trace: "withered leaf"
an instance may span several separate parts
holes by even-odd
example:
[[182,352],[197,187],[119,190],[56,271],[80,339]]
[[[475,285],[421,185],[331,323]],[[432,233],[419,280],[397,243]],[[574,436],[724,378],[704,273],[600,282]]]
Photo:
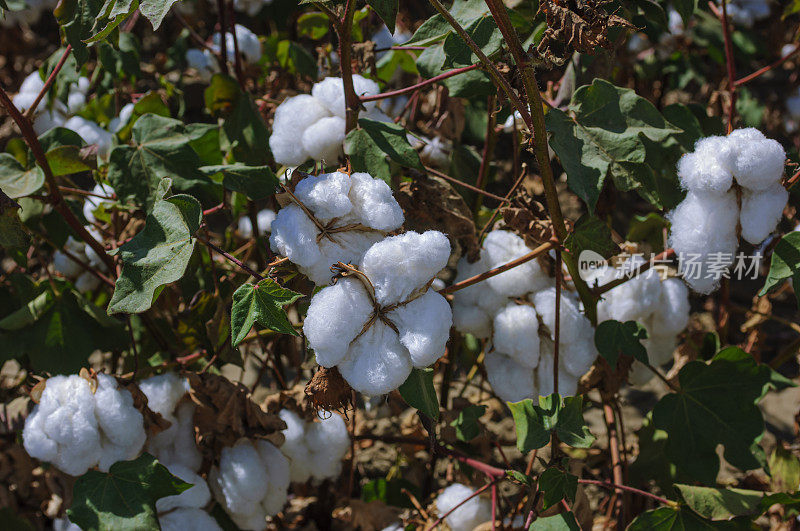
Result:
[[141,412],[144,420],[144,428],[148,436],[152,436],[160,432],[165,430],[171,426],[171,422],[163,418],[161,414],[150,409],[148,405],[148,400],[146,396],[135,383],[131,382],[126,384],[120,382],[120,386],[130,392],[133,398],[133,404],[135,408]]
[[316,412],[321,410],[330,411],[339,411],[346,414],[347,411],[351,404],[352,389],[341,375],[336,367],[330,368],[320,367],[306,386],[305,391],[306,399],[310,406],[310,409]]
[[433,176],[422,175],[412,181],[402,183],[395,195],[405,214],[407,229],[422,232],[429,229],[439,230],[447,234],[454,243],[458,243],[471,260],[477,259],[479,248],[476,229],[469,206],[447,181]]
[[234,383],[222,376],[207,373],[201,374],[191,373],[188,378],[191,388],[189,396],[197,406],[194,417],[201,445],[218,452],[223,447],[232,445],[241,437],[267,439],[279,446],[283,440],[281,432],[287,426],[277,415],[266,412],[252,400],[249,390],[239,382]]
[[551,239],[552,235],[552,223],[547,214],[545,207],[533,198],[522,188],[508,206],[501,208],[500,212],[506,225],[514,230],[523,237],[527,245],[533,248]]

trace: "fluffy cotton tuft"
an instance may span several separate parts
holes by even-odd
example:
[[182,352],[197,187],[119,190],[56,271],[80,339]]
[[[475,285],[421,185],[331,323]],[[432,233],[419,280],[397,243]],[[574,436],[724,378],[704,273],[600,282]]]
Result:
[[741,217],[741,236],[750,243],[757,244],[763,241],[775,228],[782,217],[784,208],[789,198],[789,192],[779,183],[770,188],[759,192],[745,191],[742,198]]
[[343,419],[339,414],[324,412],[317,422],[306,422],[291,410],[283,410],[278,414],[287,425],[287,429],[283,431],[286,441],[282,448],[283,453],[289,458],[291,482],[304,482],[310,479],[318,481],[338,476],[341,471],[342,460],[350,448],[350,437]]
[[159,516],[159,523],[162,531],[184,531],[188,530],[199,531],[221,531],[222,528],[217,524],[216,520],[207,513],[199,509],[187,508],[182,508]]
[[[271,226],[277,214],[271,209],[265,209],[258,212],[256,216],[257,227],[260,235],[263,235],[271,232]],[[249,216],[244,216],[239,219],[237,227],[240,235],[245,238],[251,238],[253,234],[252,223]]]
[[135,458],[145,442],[145,435],[142,415],[133,405],[133,399],[129,391],[119,389],[114,378],[100,373],[97,377],[97,388],[93,394],[89,381],[77,375],[57,376],[48,379],[40,400],[26,420],[23,435],[24,448],[32,457],[51,463],[65,473],[76,476],[97,465],[101,471],[107,471],[114,462]]
[[470,531],[479,525],[491,520],[491,502],[479,496],[475,496],[459,506],[459,504],[474,494],[475,490],[465,485],[456,483],[445,488],[437,498],[435,502],[438,514],[442,516],[453,510],[444,520],[452,531]]
[[243,529],[265,529],[267,516],[277,514],[286,502],[290,478],[290,467],[288,459],[270,441],[241,439],[231,447],[223,448],[218,467],[213,467],[209,475],[209,484],[216,500],[220,503],[236,524]]
[[347,174],[341,171],[317,176],[309,176],[298,182],[294,195],[312,214],[319,224],[332,231],[324,235],[305,211],[293,203],[280,210],[271,226],[270,246],[273,250],[287,257],[316,284],[328,284],[332,275],[329,267],[338,262],[357,264],[361,261],[367,249],[384,238],[385,233],[400,228],[404,219],[402,211],[386,183],[365,173]]
[[[227,60],[230,62],[235,62],[235,45],[238,44],[238,48],[240,53],[248,63],[255,64],[258,62],[262,54],[261,44],[257,36],[249,29],[237,23],[234,28],[237,43],[234,42],[234,35],[227,31],[225,35],[226,43]],[[221,38],[219,33],[215,33],[212,37],[211,51],[218,54],[221,50]]]
[[[269,140],[270,148],[277,163],[286,166],[297,166],[309,159],[333,163],[342,155],[346,125],[345,98],[342,78],[327,77],[313,86],[311,95],[300,95],[288,98],[276,108],[272,134]],[[378,84],[359,75],[353,75],[354,90],[360,95],[373,95],[379,92]],[[368,102],[363,105],[366,109],[365,117],[381,121],[391,120],[377,108],[376,102]]]
[[385,239],[369,248],[359,263],[359,269],[369,280],[346,278],[320,291],[313,297],[304,322],[304,332],[319,364],[326,367],[338,366],[340,373],[354,389],[371,396],[384,394],[396,388],[405,381],[413,367],[426,367],[435,361],[444,351],[452,320],[450,308],[443,296],[429,289],[430,280],[446,265],[450,250],[449,242],[444,235],[435,231],[422,233],[410,232]]
[[[497,292],[508,297],[519,296],[538,290],[548,285],[548,280],[535,260],[532,260],[486,280],[489,285]],[[484,240],[483,250],[486,254],[487,263],[490,269],[504,265],[531,252],[520,237],[508,231],[495,230],[489,233]]]

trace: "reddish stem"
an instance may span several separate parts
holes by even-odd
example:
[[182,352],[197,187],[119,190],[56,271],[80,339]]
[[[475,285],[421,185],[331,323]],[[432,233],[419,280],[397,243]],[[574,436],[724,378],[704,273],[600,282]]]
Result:
[[266,279],[264,277],[239,260],[222,249],[218,247],[203,237],[195,234],[195,238],[228,260],[253,277],[260,281]]
[[429,167],[425,166],[425,170],[429,173],[441,178],[457,184],[474,192],[485,196],[500,202],[503,203],[507,203],[508,199],[496,195],[454,178],[444,173]]
[[749,75],[735,81],[734,85],[737,87],[745,84],[773,69],[779,66],[799,52],[800,52],[800,45],[796,45],[794,50],[790,52],[771,64],[756,71]]
[[413,85],[396,90],[369,96],[360,96],[361,103],[384,99],[411,93],[427,86],[462,73],[478,69],[481,64],[476,64],[468,66],[454,69],[443,73]]
[[730,95],[730,104],[728,114],[728,124],[727,128],[729,134],[733,129],[733,124],[735,119],[736,87],[735,80],[736,76],[735,71],[732,42],[730,31],[730,25],[727,14],[727,0],[723,0],[722,7],[721,19],[723,31],[727,71],[728,75],[728,83]]
[[34,101],[28,109],[26,110],[24,115],[26,119],[30,119],[41,101],[53,84],[58,74],[64,65],[72,50],[72,46],[68,45],[59,61],[54,68]]
[[478,496],[485,491],[491,487],[495,485],[499,478],[495,478],[486,484],[464,499],[440,517],[428,527],[427,526],[426,531],[431,531],[434,529],[446,518],[457,509],[470,500]]

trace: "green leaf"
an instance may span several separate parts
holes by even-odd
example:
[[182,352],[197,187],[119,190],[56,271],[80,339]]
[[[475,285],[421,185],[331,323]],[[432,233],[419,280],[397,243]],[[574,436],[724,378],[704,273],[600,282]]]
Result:
[[[787,279],[792,278],[796,286],[798,284],[796,279],[800,278],[800,232],[791,232],[782,237],[773,251],[769,273],[759,294],[763,296]],[[800,306],[800,290],[795,289],[795,295],[798,299],[798,303]]]
[[[467,33],[486,56],[491,58],[500,52],[503,40],[502,34],[493,18],[489,15],[475,19],[465,29]],[[443,64],[444,68],[454,68],[472,65],[481,61],[478,57],[457,33],[452,32],[444,39],[443,50],[445,57]]]
[[[589,212],[593,211],[606,178],[610,176],[621,191],[635,190],[642,192],[643,197],[660,208],[665,186],[669,190],[669,184],[658,181],[657,172],[671,160],[668,156],[658,152],[660,143],[683,131],[667,122],[653,105],[630,89],[623,89],[601,79],[595,79],[592,85],[580,87],[573,95],[568,112],[550,108],[546,115],[546,126],[551,135],[551,146],[558,156],[566,172],[570,188],[588,204]],[[658,161],[654,169],[645,159],[654,159]],[[677,178],[670,185],[677,190]],[[668,169],[674,176],[674,166]],[[664,155],[655,158],[654,153]]]
[[508,404],[513,416],[516,428],[518,449],[523,453],[543,447],[550,442],[551,432],[555,431],[561,442],[576,448],[589,448],[594,441],[594,437],[590,432],[583,419],[583,400],[581,396],[563,398],[556,394],[547,397],[539,396],[539,405],[534,405],[531,399]]
[[[487,96],[495,92],[496,88],[487,74],[480,70],[470,70],[446,79],[441,82],[447,88],[451,96],[473,98],[480,96]],[[442,44],[427,48],[417,59],[416,66],[422,76],[429,79],[443,73],[447,70],[442,67],[445,57]]]
[[390,184],[391,182],[391,171],[390,166],[386,159],[386,155],[364,129],[354,129],[349,132],[345,138],[344,149],[345,153],[349,156],[352,167],[354,171],[364,171],[368,172],[373,176],[381,179]]
[[551,467],[542,472],[539,478],[538,488],[542,491],[542,499],[543,505],[542,510],[546,510],[561,502],[564,498],[570,502],[574,502],[577,491],[578,480],[577,476],[561,470],[555,467]]
[[77,68],[80,68],[89,58],[89,52],[85,41],[92,36],[95,23],[101,12],[103,5],[102,0],[65,0],[56,7],[54,12],[68,44],[72,45]]
[[468,442],[480,434],[480,427],[478,420],[485,412],[488,407],[484,405],[469,405],[460,411],[457,418],[449,425],[455,428],[457,438],[464,442]]
[[234,347],[240,344],[247,334],[256,323],[265,328],[286,334],[298,335],[287,317],[283,307],[297,300],[303,295],[284,288],[268,277],[253,284],[243,284],[233,293],[233,302],[231,314],[231,339]]
[[[302,46],[297,43],[287,40],[282,40],[277,44],[276,56],[281,67],[291,74],[297,74],[315,79],[318,72],[317,64],[315,58]],[[359,38],[354,40],[363,40]]]
[[543,517],[539,517],[533,522],[529,528],[529,531],[580,531],[580,528],[574,515],[572,512],[565,512],[553,516]]
[[634,242],[647,242],[655,249],[660,249],[664,247],[664,233],[663,229],[669,226],[669,222],[662,216],[654,212],[651,212],[644,216],[636,215],[632,219],[626,236],[626,240]]
[[144,229],[130,240],[116,250],[123,263],[121,275],[117,280],[115,289],[108,310],[109,314],[120,313],[140,313],[150,308],[164,285],[177,281],[182,277],[193,253],[195,242],[194,233],[198,230],[202,217],[202,207],[196,199],[187,195],[175,195],[168,199],[156,201],[151,212],[147,217]]
[[68,146],[83,147],[87,143],[82,139],[78,133],[69,129],[62,127],[55,127],[40,135],[38,139],[45,153],[60,147]]
[[759,468],[762,464],[753,453],[754,447],[764,431],[764,419],[756,404],[771,385],[773,371],[766,366],[757,364],[750,355],[738,348],[732,347],[721,351],[707,364],[697,361],[688,362],[679,372],[680,389],[663,397],[653,409],[653,425],[668,434],[665,455],[687,476],[708,485],[714,484],[719,470],[719,460],[716,451],[718,445],[724,446],[724,457],[732,465],[743,470]]
[[32,194],[39,190],[45,182],[45,177],[43,171],[38,166],[34,166],[30,169],[26,169],[11,155],[7,153],[0,153],[0,189],[11,198],[15,199]]
[[414,508],[406,491],[417,497],[421,496],[422,494],[418,486],[408,480],[401,478],[394,478],[390,479],[380,478],[369,482],[361,488],[361,500],[368,503],[377,500],[391,506],[406,508]]
[[96,149],[89,147],[80,148],[77,146],[61,146],[51,150],[46,153],[46,158],[55,177],[73,174],[96,169],[97,163],[97,156]]
[[111,153],[108,174],[108,179],[121,201],[131,201],[148,211],[156,200],[156,189],[163,178],[171,178],[176,190],[187,190],[195,185],[211,183],[209,179],[199,171],[200,163],[199,157],[190,145],[191,138],[182,122],[153,114],[146,114],[137,120],[133,128],[133,146],[116,146]]
[[250,95],[241,91],[238,84],[233,78],[216,73],[204,94],[206,106],[212,114],[220,120],[222,125],[220,137],[223,150],[232,154],[235,161],[254,166],[265,165],[268,161],[269,148],[268,143],[269,131],[258,108]]
[[779,443],[771,455],[768,461],[768,466],[771,479],[771,490],[782,492],[794,492],[800,484],[800,460],[790,451],[786,449]]
[[98,48],[98,56],[103,68],[116,77],[123,79],[135,79],[141,76],[140,63],[140,45],[137,37],[132,32],[123,32],[119,34],[118,42],[114,45],[108,42],[101,42]]
[[385,24],[391,33],[394,33],[395,29],[396,20],[399,8],[399,0],[366,0],[368,5],[372,8]]
[[[707,531],[742,528],[731,522],[714,522],[704,519],[689,509],[684,507],[677,508],[663,507],[658,509],[645,512],[636,517],[628,527],[626,531]],[[744,530],[749,527],[743,526]]]
[[119,322],[109,317],[99,308],[85,301],[81,295],[70,290],[66,282],[57,283],[63,291],[57,295],[48,288],[0,321],[0,350],[3,359],[28,357],[34,370],[56,374],[73,374],[87,364],[87,359],[93,352],[119,349],[127,347],[127,335]]
[[29,241],[29,236],[22,223],[19,216],[20,205],[10,198],[0,189],[0,246],[8,251],[15,249],[27,249]]
[[619,252],[619,246],[612,241],[611,231],[608,225],[595,216],[588,214],[584,214],[578,220],[575,225],[574,230],[569,234],[565,240],[565,246],[574,256],[579,257],[583,251],[590,250],[595,252],[607,259],[613,256]]
[[438,420],[439,414],[439,404],[433,382],[434,371],[430,368],[420,369],[415,368],[404,383],[399,388],[399,392],[408,405],[415,408],[434,421]]
[[[170,113],[169,109],[162,99],[162,95],[157,92],[148,92],[135,103],[130,117],[127,122],[116,134],[119,139],[123,142],[127,142],[130,140],[134,126],[139,118],[147,114],[152,114],[168,118],[170,117]],[[196,124],[186,124],[186,133],[192,136],[191,127]],[[205,126],[208,124],[200,124]],[[217,145],[217,152],[219,150]]]
[[92,36],[84,40],[84,42],[91,43],[103,41],[129,16],[139,7],[139,0],[106,0],[101,9],[102,15],[96,19],[92,32]]
[[[0,521],[4,521],[4,527],[9,531],[35,531],[37,528],[26,518],[15,513],[14,510],[9,507],[2,507],[0,510]],[[4,5],[3,0],[0,0],[0,8],[8,9]]]
[[402,126],[389,122],[378,121],[365,118],[360,118],[358,121],[359,125],[366,133],[372,141],[379,149],[393,160],[403,166],[423,170],[423,166],[418,154],[410,144],[407,138],[406,131]]
[[278,179],[268,166],[247,166],[243,164],[204,166],[199,169],[202,173],[212,178],[216,175],[222,175],[222,185],[227,189],[241,193],[253,200],[263,199],[273,195],[280,183]]
[[447,22],[441,14],[435,14],[424,22],[415,32],[409,41],[403,44],[406,45],[428,46],[443,40],[452,30],[452,26]]
[[298,35],[309,38],[313,40],[317,40],[321,39],[328,34],[330,26],[330,22],[327,16],[321,12],[309,12],[303,14],[298,17],[297,24]]
[[640,342],[648,337],[647,331],[644,326],[635,321],[620,322],[615,320],[607,320],[597,326],[595,334],[595,344],[599,352],[609,363],[612,367],[616,367],[620,355],[630,356],[645,364],[649,364],[646,348]]
[[685,27],[687,27],[691,19],[693,14],[697,7],[697,0],[674,0],[673,4],[676,10],[681,16]]
[[731,488],[725,489],[679,484],[674,484],[688,506],[701,516],[713,520],[728,520],[737,516],[760,514],[761,510],[761,503],[765,493],[758,491]]
[[168,13],[171,7],[177,0],[141,0],[139,7],[140,12],[150,21],[154,31],[158,29],[167,13]]
[[77,479],[74,486],[72,507],[67,511],[70,521],[85,530],[152,529],[160,529],[155,506],[156,500],[169,496],[177,495],[193,486],[174,476],[150,454],[145,453],[134,460],[118,462],[112,465],[108,473],[92,470]]

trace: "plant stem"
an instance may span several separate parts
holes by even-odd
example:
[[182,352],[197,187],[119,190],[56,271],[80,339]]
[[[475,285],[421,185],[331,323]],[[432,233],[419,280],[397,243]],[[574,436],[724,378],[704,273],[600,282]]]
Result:
[[222,256],[259,281],[265,280],[265,277],[261,275],[236,258],[212,243],[208,239],[196,234],[195,238]]
[[738,87],[743,85],[771,70],[779,66],[799,52],[800,52],[800,45],[796,45],[794,49],[790,52],[771,64],[756,71],[749,75],[735,81],[734,86]]
[[19,128],[35,159],[43,171],[48,188],[50,199],[54,208],[64,219],[73,231],[98,254],[110,271],[115,271],[114,261],[107,253],[105,249],[86,229],[68,207],[64,200],[42,147],[35,133],[29,120],[19,112],[10,99],[4,89],[0,86],[0,102],[6,109]]
[[47,93],[53,84],[58,74],[64,65],[72,50],[72,46],[68,45],[59,61],[54,68],[34,101],[29,108],[25,111],[24,115],[26,119],[30,119],[33,115],[40,102]]
[[229,72],[227,60],[227,42],[226,35],[227,31],[226,14],[226,4],[225,0],[217,0],[218,17],[220,29],[220,48],[219,61],[222,72],[227,75]]
[[532,260],[538,256],[558,246],[556,241],[552,240],[542,244],[527,254],[512,261],[492,269],[464,280],[438,291],[442,295],[455,292],[502,273]]
[[346,126],[345,133],[348,133],[357,127],[359,110],[361,106],[359,97],[355,92],[353,80],[351,49],[351,35],[355,9],[355,4],[354,0],[347,0],[345,5],[343,17],[338,23],[339,50],[341,70],[346,107]]
[[674,257],[675,253],[674,249],[670,248],[655,256],[650,260],[636,269],[631,275],[615,279],[601,286],[597,287],[591,290],[595,295],[599,296],[632,279],[637,277],[651,268],[654,263]]
[[[496,123],[496,116],[495,112],[496,94],[490,94],[487,99],[487,124],[484,143],[478,175],[476,182],[476,187],[481,190],[485,187],[491,162],[493,156],[496,139],[496,133],[495,129]],[[475,199],[473,207],[473,212],[477,213],[482,203],[482,195],[478,195]]]
[[[426,531],[431,531],[436,528],[440,524],[452,513],[468,501],[478,496],[485,491],[496,484],[500,478],[494,478],[483,486],[461,501],[448,511],[440,516],[439,518],[426,528]],[[494,529],[494,522],[493,527]]]
[[435,169],[425,166],[425,170],[429,173],[441,178],[457,184],[474,192],[498,201],[502,204],[508,202],[508,199],[496,195],[477,187],[461,181]]
[[586,484],[595,485],[610,489],[617,489],[627,491],[645,497],[652,499],[670,507],[676,507],[678,504],[674,501],[655,495],[646,491],[620,484],[616,484],[604,481],[587,479],[578,479],[578,484]]
[[413,85],[396,90],[368,96],[360,96],[361,103],[384,99],[411,93],[442,80],[452,77],[456,75],[481,68],[479,64],[453,69]]
[[730,104],[728,112],[728,120],[727,129],[729,134],[733,129],[733,125],[735,118],[736,89],[735,76],[736,78],[732,42],[730,30],[730,25],[727,13],[727,4],[728,0],[722,0],[722,6],[721,21],[723,30],[724,44],[728,77],[728,83],[730,95]]

